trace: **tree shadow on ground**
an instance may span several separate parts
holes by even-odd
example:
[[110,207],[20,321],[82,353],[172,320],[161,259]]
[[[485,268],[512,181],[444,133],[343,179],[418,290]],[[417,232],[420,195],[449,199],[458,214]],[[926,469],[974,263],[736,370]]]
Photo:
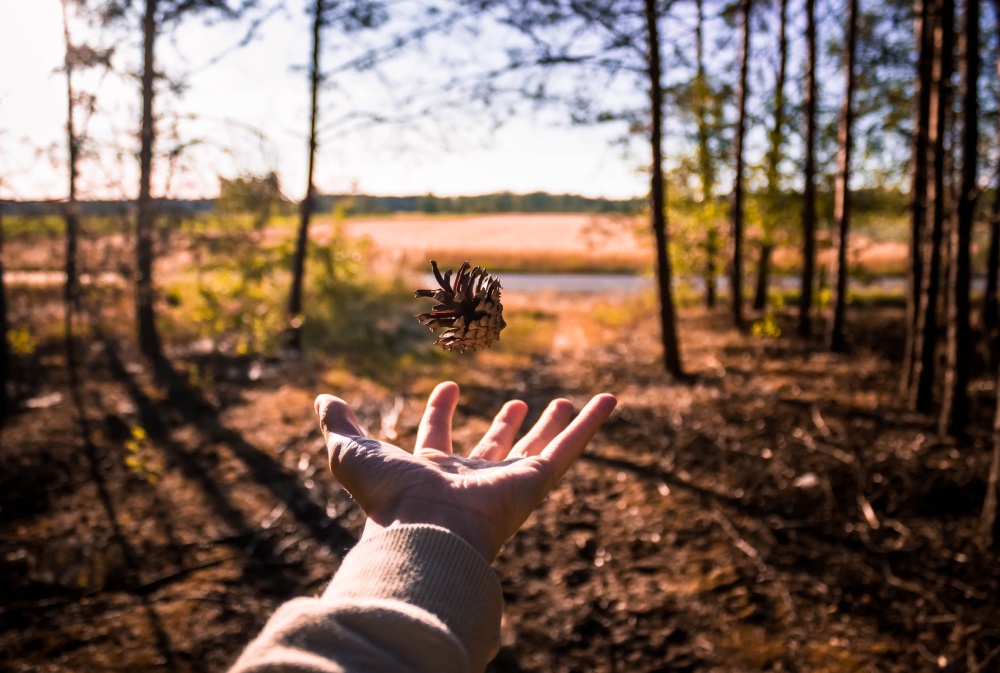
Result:
[[229,502],[228,497],[183,448],[169,440],[170,429],[180,424],[189,424],[208,441],[224,443],[247,468],[252,479],[265,488],[292,513],[298,523],[303,526],[318,543],[340,556],[357,542],[356,536],[327,514],[325,506],[316,501],[324,495],[306,487],[298,476],[289,472],[276,460],[244,439],[240,433],[223,424],[215,407],[206,400],[201,390],[193,386],[165,360],[156,363],[156,379],[167,391],[166,400],[155,400],[145,393],[141,384],[124,365],[113,342],[105,340],[105,351],[113,374],[126,388],[147,430],[154,439],[164,443],[172,455],[182,460],[182,467],[189,476],[197,480],[237,531],[248,527]]

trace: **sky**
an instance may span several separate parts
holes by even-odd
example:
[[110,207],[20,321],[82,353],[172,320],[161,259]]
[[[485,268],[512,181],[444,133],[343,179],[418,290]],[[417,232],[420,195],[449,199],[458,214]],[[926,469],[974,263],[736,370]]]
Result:
[[[355,192],[388,195],[433,193],[442,196],[510,191],[519,193],[541,191],[618,198],[639,197],[647,191],[641,148],[624,149],[613,142],[620,129],[570,126],[562,113],[521,111],[496,128],[490,115],[473,108],[442,109],[412,122],[375,125],[341,121],[370,110],[394,116],[410,95],[433,97],[432,86],[420,91],[416,82],[434,82],[430,57],[439,50],[476,49],[474,37],[444,46],[432,44],[376,73],[342,73],[322,93],[321,115],[322,137],[316,177],[317,188],[323,193]],[[298,200],[305,191],[309,95],[306,66],[310,47],[309,26],[302,0],[296,0],[266,20],[249,46],[233,50],[246,31],[246,24],[205,26],[198,18],[181,24],[158,41],[157,58],[169,76],[182,77],[186,86],[182,96],[158,95],[158,151],[186,145],[173,169],[163,160],[154,171],[154,193],[186,198],[211,197],[217,193],[219,178],[277,170],[286,196]],[[62,12],[59,0],[0,0],[0,197],[24,200],[66,198],[65,168],[66,78],[60,70],[64,52]],[[125,75],[78,77],[82,89],[97,92],[98,109],[86,124],[93,152],[81,172],[83,198],[135,198],[139,84]],[[72,22],[75,37],[116,45],[119,62],[134,69],[142,51],[138,33],[112,35]],[[324,67],[336,66],[376,37],[353,36],[345,40],[330,32],[331,47],[324,52]]]

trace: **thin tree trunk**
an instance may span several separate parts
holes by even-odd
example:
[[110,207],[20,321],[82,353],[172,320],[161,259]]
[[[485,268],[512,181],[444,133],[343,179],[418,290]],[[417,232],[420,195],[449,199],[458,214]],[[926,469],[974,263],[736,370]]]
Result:
[[923,271],[915,348],[914,384],[911,388],[910,404],[912,408],[923,413],[929,413],[932,408],[938,323],[937,310],[942,260],[943,226],[948,196],[946,189],[946,131],[948,127],[948,109],[951,97],[950,80],[952,68],[952,38],[954,18],[954,6],[952,0],[938,0],[935,4],[934,49],[932,72],[933,86],[930,105],[928,148],[928,169],[926,220],[922,237],[923,247]]
[[309,152],[306,193],[300,205],[300,220],[293,263],[292,282],[288,307],[288,322],[287,345],[296,352],[301,351],[302,299],[304,274],[308,242],[308,235],[315,194],[314,177],[317,146],[318,95],[321,78],[320,61],[324,0],[315,0],[312,35],[312,57],[310,78],[311,90],[311,106],[309,138],[308,142]]
[[[698,141],[698,160],[701,183],[702,201],[706,206],[714,200],[714,169],[711,149],[709,145],[710,133],[706,103],[709,95],[707,79],[704,64],[704,40],[703,29],[704,21],[703,0],[696,0],[698,17],[696,27],[696,95],[695,99]],[[717,299],[716,282],[716,259],[719,247],[719,234],[715,221],[708,221],[706,225],[705,262],[706,308],[715,308]]]
[[966,0],[965,7],[963,78],[963,109],[961,190],[958,196],[957,217],[950,231],[949,288],[952,294],[949,302],[946,350],[947,359],[944,392],[938,429],[952,435],[960,435],[965,432],[969,411],[968,389],[971,359],[970,291],[971,279],[971,262],[970,255],[972,228],[977,195],[978,125],[978,79],[980,67],[979,50],[979,0]]
[[6,300],[6,289],[4,277],[3,250],[4,235],[3,216],[4,201],[0,200],[0,427],[2,427],[10,412],[9,408],[8,385],[11,378],[11,367],[8,337],[7,307]]
[[[1000,170],[994,187],[995,191],[990,222],[990,229],[986,287],[983,299],[982,317],[991,366],[996,367],[1000,361],[1000,335],[997,328],[1000,321],[1000,301],[998,301],[998,275],[1000,275]],[[994,11],[1000,17],[1000,0],[994,0]],[[1000,77],[1000,55],[996,61],[997,72]],[[1000,34],[1000,20],[996,26]]]
[[815,233],[816,227],[815,162],[816,102],[817,95],[816,74],[816,45],[815,0],[805,0],[806,18],[807,59],[804,106],[805,128],[804,183],[802,217],[803,257],[799,304],[798,336],[808,338],[812,333],[811,313],[815,270]]
[[153,284],[153,249],[152,238],[155,220],[154,206],[151,195],[151,181],[153,148],[155,136],[153,109],[155,66],[154,61],[154,46],[156,34],[156,22],[157,0],[146,0],[143,22],[144,46],[144,58],[142,78],[142,109],[140,163],[140,183],[137,207],[136,250],[137,273],[136,278],[136,304],[138,339],[141,352],[150,359],[159,360],[162,356],[160,340],[156,325]]
[[769,284],[770,266],[771,257],[774,247],[771,243],[765,242],[761,242],[759,249],[759,256],[757,266],[757,280],[755,290],[754,310],[763,311],[766,307]]
[[80,142],[75,129],[75,93],[73,85],[73,76],[74,66],[70,33],[67,0],[62,0],[64,28],[66,85],[67,99],[67,120],[66,124],[68,152],[68,200],[65,207],[64,216],[66,227],[64,304],[64,333],[66,354],[68,363],[71,368],[74,360],[73,347],[73,321],[75,312],[79,309],[79,291],[77,271],[77,253],[79,229],[79,206],[77,198],[77,183],[79,150]]
[[980,522],[980,537],[984,548],[992,547],[996,542],[998,497],[1000,497],[1000,370],[998,370],[996,381],[997,399],[993,425],[993,447],[985,497]]
[[1000,313],[1000,301],[998,301],[998,274],[1000,274],[1000,172],[998,172],[990,220],[986,285],[984,294],[982,311],[984,331],[991,366],[996,367],[1000,358],[1000,335],[997,330]]
[[680,379],[684,375],[679,353],[672,293],[671,269],[668,251],[668,238],[665,196],[665,183],[663,174],[662,135],[663,122],[662,117],[663,99],[658,17],[655,0],[645,0],[645,13],[648,41],[648,73],[650,86],[652,163],[651,168],[651,197],[652,221],[657,251],[657,274],[661,320],[661,333],[665,367],[668,373]]
[[732,252],[731,269],[731,281],[732,309],[734,324],[738,327],[742,327],[744,320],[743,313],[742,286],[743,203],[744,161],[744,141],[746,125],[746,105],[748,90],[748,62],[750,46],[750,22],[751,0],[740,0],[740,4],[743,21],[743,30],[740,62],[740,77],[738,87],[738,119],[735,140],[735,165],[734,184],[730,203]]
[[923,262],[921,238],[926,219],[927,180],[929,119],[932,83],[933,37],[932,24],[928,4],[931,0],[915,0],[915,37],[918,44],[918,59],[915,86],[916,91],[915,130],[911,160],[911,220],[906,317],[906,336],[901,376],[901,391],[908,393],[914,380],[917,336],[917,319],[923,274]]
[[779,65],[776,77],[773,104],[774,111],[773,126],[770,131],[769,148],[766,158],[766,177],[767,207],[770,211],[765,213],[769,220],[764,222],[764,233],[759,247],[758,274],[753,306],[755,311],[764,311],[768,296],[770,258],[774,248],[773,235],[774,228],[779,225],[780,209],[776,205],[781,193],[779,167],[781,159],[781,149],[784,137],[784,89],[786,76],[788,44],[787,37],[787,0],[780,0],[779,39]]
[[842,352],[845,347],[846,298],[848,270],[847,255],[851,210],[851,192],[849,183],[851,172],[851,158],[853,141],[852,128],[854,112],[853,101],[855,79],[854,70],[857,29],[858,0],[850,0],[849,4],[845,42],[845,77],[846,81],[839,133],[838,170],[835,188],[834,218],[838,233],[837,256],[836,293],[834,305],[834,313],[829,336],[829,349],[835,352]]

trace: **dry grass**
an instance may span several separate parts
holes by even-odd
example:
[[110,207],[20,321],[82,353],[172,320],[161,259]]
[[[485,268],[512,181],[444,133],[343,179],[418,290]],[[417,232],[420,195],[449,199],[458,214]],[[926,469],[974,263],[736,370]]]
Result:
[[[446,266],[456,266],[466,261],[497,271],[634,272],[649,268],[652,261],[651,251],[644,238],[641,221],[631,217],[579,214],[502,214],[461,217],[404,217],[352,220],[343,225],[343,231],[349,237],[366,239],[371,242],[373,256],[388,268],[424,270],[429,259],[436,259]],[[319,220],[315,229],[316,241],[328,240],[334,223],[329,220]]]

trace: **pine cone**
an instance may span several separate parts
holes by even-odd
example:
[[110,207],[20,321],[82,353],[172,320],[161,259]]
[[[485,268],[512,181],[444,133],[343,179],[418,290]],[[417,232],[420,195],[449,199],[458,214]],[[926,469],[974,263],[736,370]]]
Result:
[[433,331],[444,327],[443,332],[435,342],[444,349],[463,351],[489,347],[499,339],[499,333],[507,326],[502,316],[502,305],[500,299],[501,286],[498,279],[479,267],[471,268],[469,262],[464,262],[452,282],[450,269],[442,276],[435,261],[431,260],[431,267],[441,289],[431,290],[417,290],[414,296],[432,298],[439,302],[430,312],[419,314],[414,317]]

